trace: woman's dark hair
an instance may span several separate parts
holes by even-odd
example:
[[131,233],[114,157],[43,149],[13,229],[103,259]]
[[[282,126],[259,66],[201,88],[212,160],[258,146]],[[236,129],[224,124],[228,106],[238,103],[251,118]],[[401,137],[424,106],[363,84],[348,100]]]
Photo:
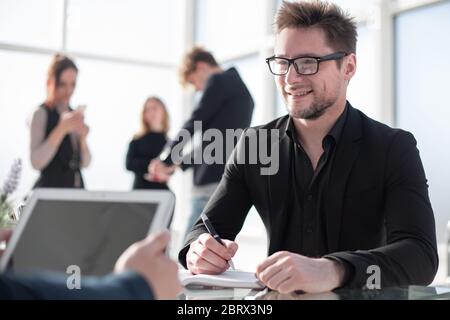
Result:
[[74,69],[78,73],[78,69],[73,60],[68,57],[64,55],[59,54],[55,54],[50,65],[48,72],[48,77],[49,79],[53,78],[57,87],[59,84],[61,75],[63,71],[69,69]]

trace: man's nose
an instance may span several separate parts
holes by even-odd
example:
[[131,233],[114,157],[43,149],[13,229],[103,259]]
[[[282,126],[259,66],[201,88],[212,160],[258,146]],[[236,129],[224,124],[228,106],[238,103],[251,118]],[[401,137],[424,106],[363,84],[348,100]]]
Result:
[[293,64],[291,64],[287,73],[285,76],[285,83],[288,84],[292,84],[300,82],[302,80],[303,76],[298,74]]

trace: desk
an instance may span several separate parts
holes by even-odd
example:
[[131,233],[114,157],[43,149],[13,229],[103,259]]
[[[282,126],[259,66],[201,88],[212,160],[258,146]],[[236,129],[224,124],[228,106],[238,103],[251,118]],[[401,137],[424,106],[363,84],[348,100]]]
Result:
[[450,287],[435,287],[409,286],[407,287],[396,287],[377,290],[365,290],[341,289],[331,292],[316,294],[306,294],[302,293],[282,294],[278,292],[265,290],[239,289],[240,288],[230,289],[214,289],[197,287],[185,288],[178,298],[182,300],[450,300]]

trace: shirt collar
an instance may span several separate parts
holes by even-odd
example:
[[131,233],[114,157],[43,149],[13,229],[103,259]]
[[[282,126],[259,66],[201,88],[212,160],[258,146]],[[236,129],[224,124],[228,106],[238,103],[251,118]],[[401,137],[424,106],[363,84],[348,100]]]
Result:
[[348,110],[348,106],[347,103],[344,109],[344,110],[339,117],[336,122],[327,135],[333,137],[336,143],[340,140],[341,135],[346,122]]
[[[323,144],[325,144],[332,138],[336,144],[337,144],[342,134],[343,129],[345,125],[348,111],[348,104],[346,104],[344,110],[339,117],[327,135],[323,138]],[[295,133],[295,128],[292,117],[289,117],[287,126],[285,132],[288,137],[295,143],[300,146],[301,146],[300,142],[299,142]]]

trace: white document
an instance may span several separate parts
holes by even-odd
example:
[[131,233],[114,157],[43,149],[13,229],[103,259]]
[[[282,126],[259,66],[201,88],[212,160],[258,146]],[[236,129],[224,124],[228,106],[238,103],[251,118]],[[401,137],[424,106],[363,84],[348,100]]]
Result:
[[179,277],[180,281],[183,286],[193,285],[202,286],[216,287],[233,288],[238,288],[261,289],[265,287],[256,277],[254,273],[250,272],[234,270],[228,270],[223,273],[219,275],[208,275],[202,274],[194,275],[190,273],[190,271],[180,268],[179,273]]

